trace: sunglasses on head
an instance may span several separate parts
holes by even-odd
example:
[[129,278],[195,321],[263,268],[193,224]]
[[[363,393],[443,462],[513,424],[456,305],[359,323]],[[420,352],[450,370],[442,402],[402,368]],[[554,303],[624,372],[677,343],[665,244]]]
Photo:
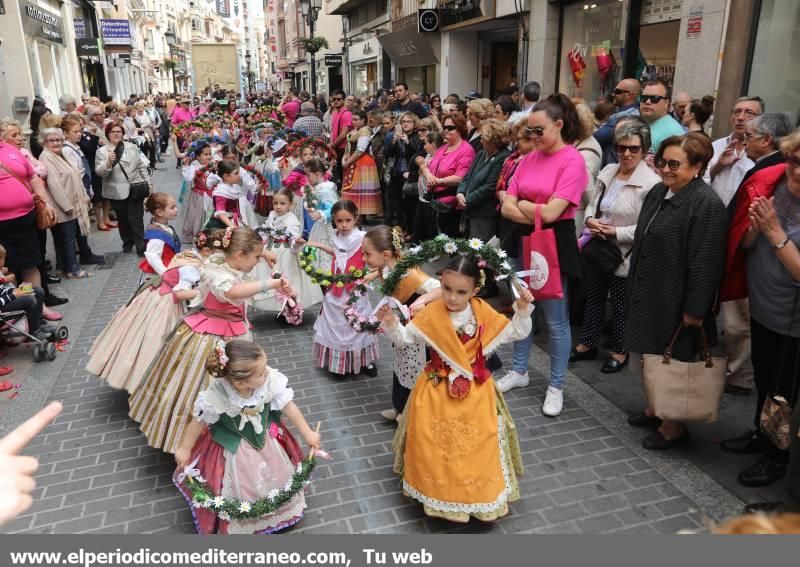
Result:
[[443,130],[452,132],[453,131],[457,130],[457,127],[454,125],[444,125],[443,128]]
[[616,150],[618,155],[623,155],[627,151],[634,155],[638,154],[642,148],[640,145],[628,145],[616,144]]
[[674,172],[680,169],[681,165],[688,162],[683,162],[676,160],[666,160],[663,158],[657,158],[654,160],[654,164],[659,170],[664,168],[665,166],[669,168],[669,170]]
[[639,102],[650,103],[655,104],[660,102],[663,100],[668,100],[668,97],[659,95],[639,95]]
[[525,131],[528,136],[535,136],[533,135],[540,137],[543,135],[545,129],[542,127],[528,127],[524,129],[526,130]]

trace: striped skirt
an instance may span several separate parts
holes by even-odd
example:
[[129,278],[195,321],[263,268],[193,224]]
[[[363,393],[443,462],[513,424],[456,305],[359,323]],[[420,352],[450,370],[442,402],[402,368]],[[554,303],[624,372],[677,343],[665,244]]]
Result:
[[350,200],[355,203],[361,215],[374,215],[381,214],[383,210],[379,176],[374,158],[368,154],[364,155],[348,168],[344,175],[341,198]]
[[[196,333],[185,323],[181,323],[169,337],[137,388],[130,398],[129,416],[138,423],[150,446],[174,454],[180,446],[185,430],[191,421],[197,394],[208,387],[212,378],[205,369],[206,360],[220,336]],[[249,333],[239,339],[252,340]],[[235,337],[225,337],[226,341]]]

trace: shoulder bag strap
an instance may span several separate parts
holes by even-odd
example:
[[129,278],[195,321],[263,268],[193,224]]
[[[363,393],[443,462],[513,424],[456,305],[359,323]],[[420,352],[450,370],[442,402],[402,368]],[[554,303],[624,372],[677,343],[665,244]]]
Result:
[[602,157],[601,156],[594,148],[588,147],[584,147],[580,148],[577,148],[579,152],[588,152],[592,153],[598,157]]
[[38,197],[33,190],[29,183],[21,178],[10,169],[5,166],[5,163],[0,160],[0,169],[1,169],[10,175],[23,185],[35,198],[39,198]]

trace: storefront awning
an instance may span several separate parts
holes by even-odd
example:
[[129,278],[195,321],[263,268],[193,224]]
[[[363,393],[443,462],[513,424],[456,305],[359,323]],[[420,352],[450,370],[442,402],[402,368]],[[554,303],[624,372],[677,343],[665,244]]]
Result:
[[414,29],[407,29],[379,36],[378,40],[397,68],[422,66],[440,63],[439,60],[425,34],[419,33]]

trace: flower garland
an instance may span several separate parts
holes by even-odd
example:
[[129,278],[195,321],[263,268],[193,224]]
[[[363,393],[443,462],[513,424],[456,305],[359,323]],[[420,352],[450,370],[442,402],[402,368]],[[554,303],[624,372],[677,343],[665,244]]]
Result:
[[179,124],[171,127],[171,132],[177,136],[186,139],[190,138],[192,133],[199,130],[210,135],[210,131],[217,126],[218,122],[220,128],[234,129],[238,128],[238,124],[231,116],[221,112],[214,112],[200,115],[194,119]]
[[284,244],[287,247],[291,247],[294,243],[296,239],[286,228],[279,228],[277,229],[263,225],[256,228],[255,230],[261,237],[265,244],[270,243]]
[[316,197],[313,192],[313,188],[309,185],[305,185],[302,189],[303,190],[304,206],[308,211],[316,210],[316,208],[319,203]]
[[[279,316],[283,316],[288,325],[301,326],[303,322],[304,309],[294,293],[290,294],[284,294],[279,289],[276,293],[277,298],[282,302],[283,306]],[[273,273],[273,279],[279,279],[283,276],[279,273]]]
[[196,508],[204,508],[215,512],[220,519],[227,521],[233,520],[238,521],[257,520],[273,513],[289,502],[302,490],[309,484],[312,473],[316,465],[316,460],[315,456],[309,456],[298,464],[293,475],[287,482],[282,489],[273,489],[267,496],[251,502],[215,496],[206,483],[205,479],[198,475],[186,476],[185,484],[192,497],[192,505]]
[[268,105],[264,105],[259,107],[256,111],[247,116],[247,121],[248,125],[272,120],[276,120],[282,124],[286,123],[286,117],[284,113],[275,106]]
[[313,284],[318,284],[324,286],[334,286],[342,289],[346,285],[357,283],[365,274],[362,270],[357,270],[352,265],[350,272],[345,274],[334,274],[329,270],[318,269],[314,265],[316,258],[315,250],[311,247],[305,247],[301,252],[298,257],[301,269],[309,275]]
[[269,188],[269,183],[265,176],[253,165],[242,165],[241,168],[251,173],[255,177],[257,181],[257,185],[262,187]]
[[494,271],[495,280],[500,281],[514,276],[514,272],[505,252],[489,246],[479,239],[452,239],[445,235],[441,234],[435,238],[412,248],[397,262],[394,268],[384,280],[381,289],[384,295],[392,295],[399,283],[409,270],[444,255],[453,256],[457,254],[472,257],[480,269],[487,268]]
[[349,325],[357,332],[365,332],[374,334],[382,332],[381,327],[381,322],[373,315],[365,316],[357,311],[356,305],[360,298],[366,295],[368,290],[366,285],[360,279],[351,291],[350,296],[345,304],[344,312],[345,318]]
[[287,153],[291,155],[299,155],[305,147],[311,147],[316,155],[324,160],[326,164],[335,163],[338,158],[334,148],[320,138],[305,136],[304,137],[291,143],[287,149]]

